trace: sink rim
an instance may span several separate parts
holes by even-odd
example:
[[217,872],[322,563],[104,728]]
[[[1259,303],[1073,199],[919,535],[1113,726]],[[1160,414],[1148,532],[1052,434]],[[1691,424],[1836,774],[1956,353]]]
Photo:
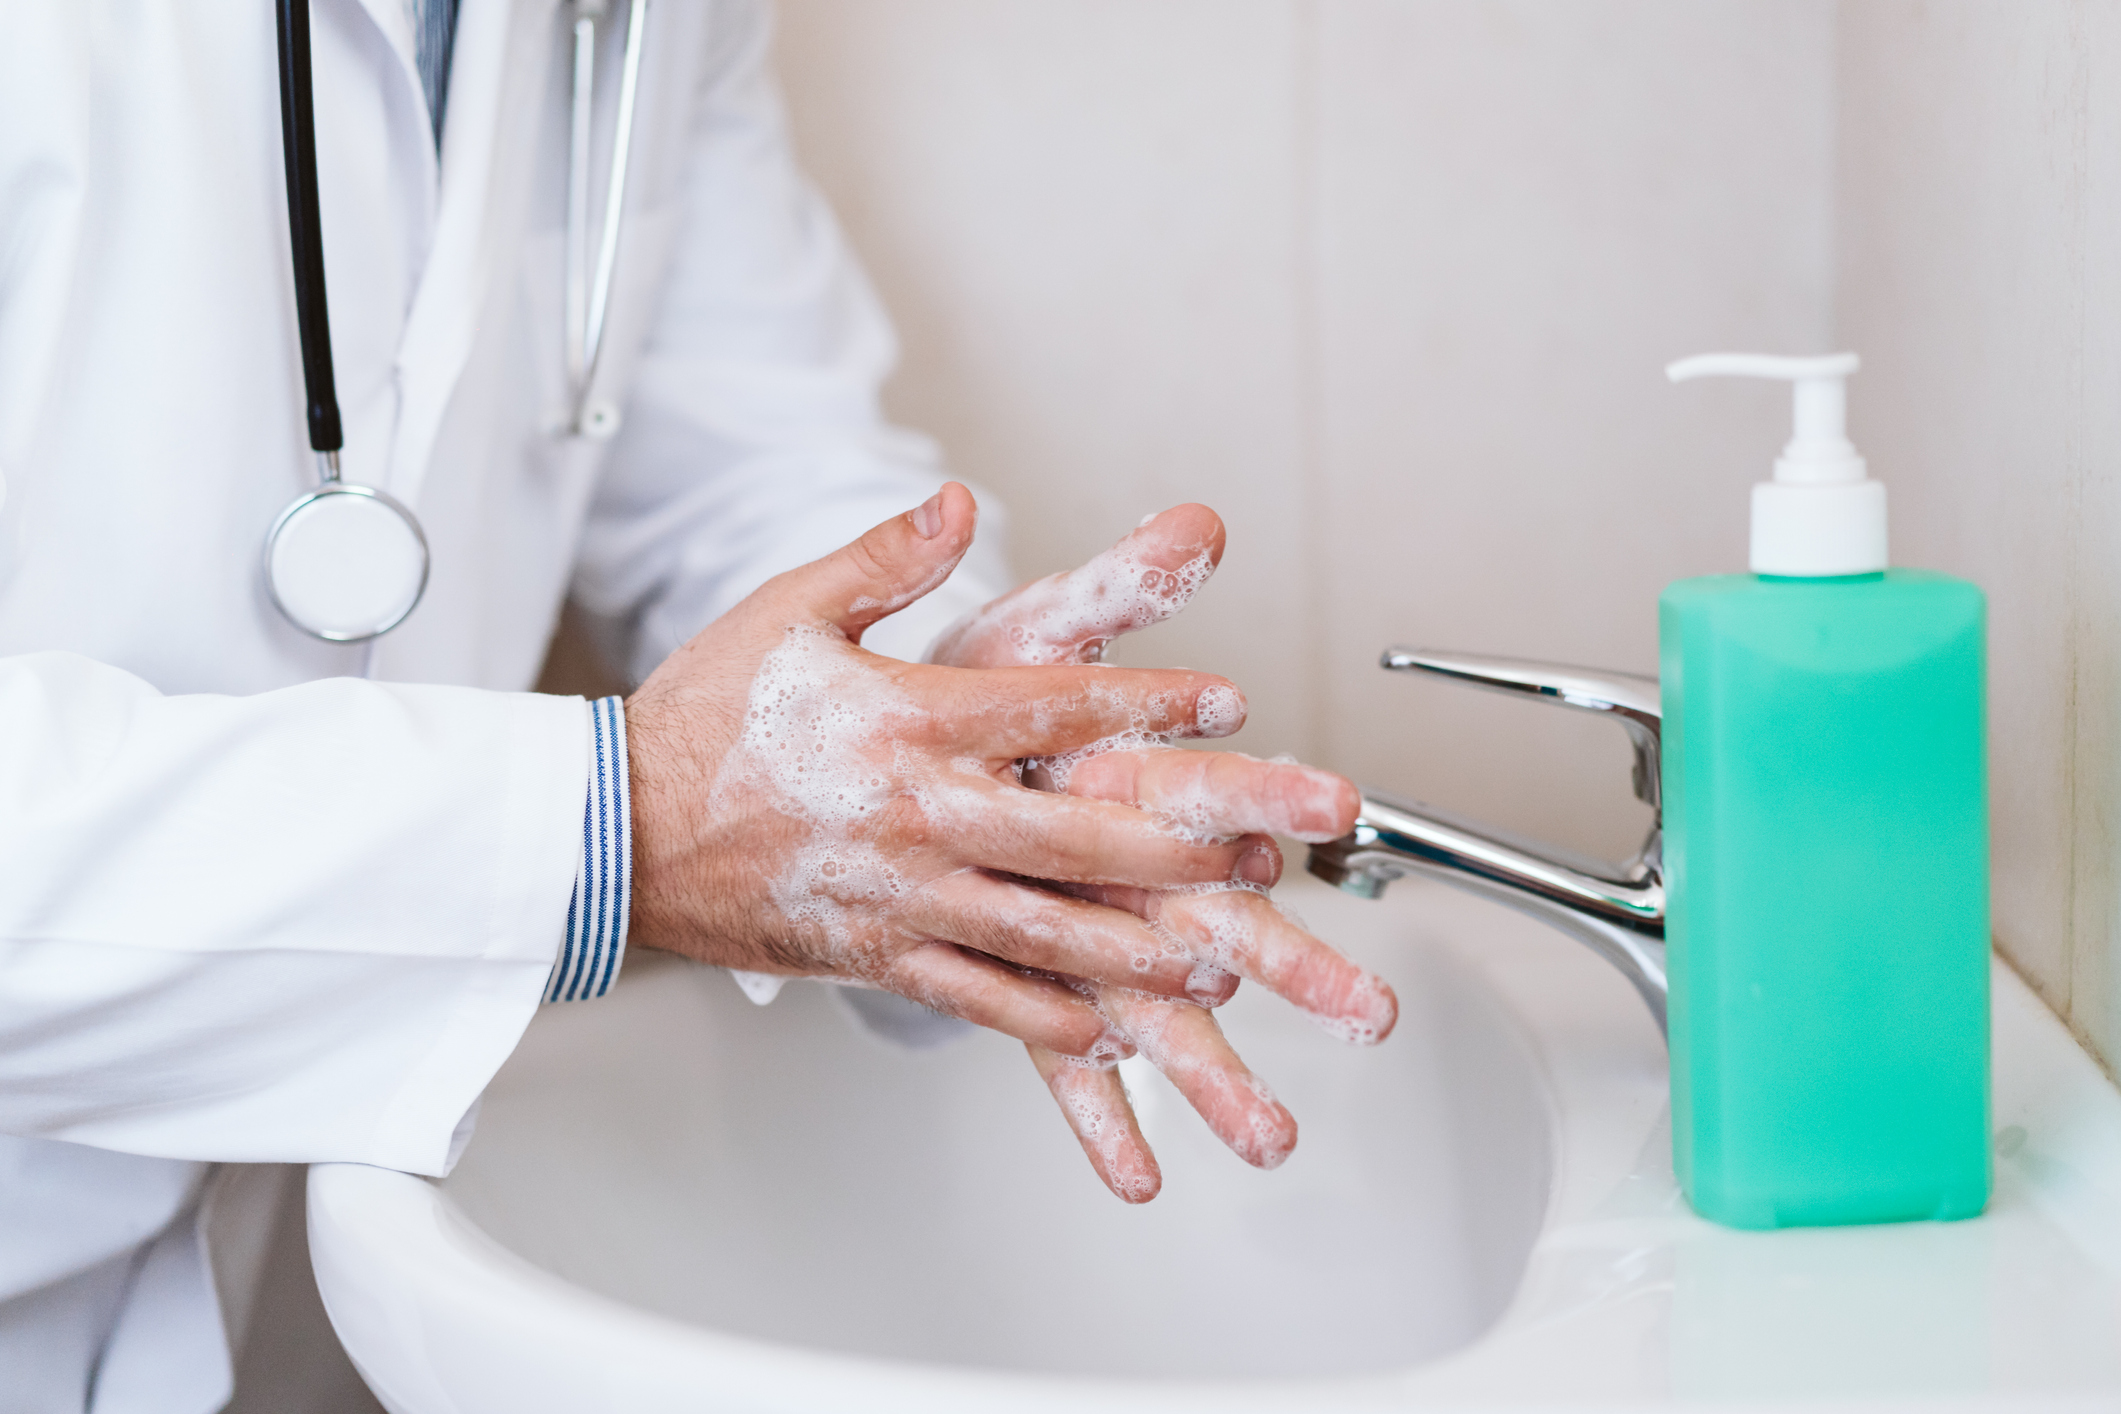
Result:
[[[309,1174],[310,1240],[319,1287],[341,1341],[389,1407],[401,1411],[660,1409],[1078,1410],[1087,1395],[1109,1410],[1436,1408],[1479,1405],[1711,1407],[1676,1394],[1656,1355],[1660,1338],[1675,1353],[1670,1265],[1684,1248],[1711,1259],[1787,1239],[1786,1253],[1824,1238],[1919,1278],[1939,1252],[1971,1232],[2020,1277],[2012,1296],[2046,1291],[2027,1318],[1983,1333],[1984,1349],[2013,1369],[2055,1354],[2038,1339],[2082,1313],[2085,1294],[2121,1329],[2121,1093],[2017,974],[1998,958],[1992,965],[1997,1196],[1987,1216],[1969,1222],[1760,1234],[1717,1229],[1688,1211],[1670,1176],[1664,1048],[1634,994],[1585,949],[1500,907],[1429,884],[1398,886],[1418,922],[1493,986],[1500,1005],[1521,1024],[1550,1103],[1552,1174],[1546,1214],[1516,1293],[1498,1321],[1469,1346],[1431,1363],[1376,1376],[1171,1382],[1000,1372],[835,1353],[695,1327],[579,1288],[532,1265],[484,1234],[426,1179],[353,1165],[314,1165]],[[2071,1372],[2009,1375],[1941,1398],[1957,1410],[2110,1411],[2121,1388],[2121,1346],[2070,1346]],[[594,1343],[600,1359],[525,1373],[524,1342]],[[1840,1407],[1902,1405],[1866,1366],[1866,1390],[1826,1396]],[[1817,1396],[1783,1397],[1753,1407],[1816,1407]],[[1974,1294],[1994,1306],[2003,1288],[1985,1282]]]
[[[633,1408],[697,1408],[703,1388],[735,1408],[978,1408],[1077,1408],[1087,1395],[1112,1408],[1308,1408],[1320,1401],[1405,1405],[1426,1372],[1458,1363],[1512,1325],[1531,1279],[1530,1265],[1497,1323],[1462,1351],[1398,1370],[1344,1377],[1122,1378],[995,1370],[838,1352],[697,1326],[582,1288],[534,1265],[480,1229],[447,1194],[427,1179],[358,1165],[319,1164],[309,1174],[312,1256],[327,1309],[350,1355],[386,1403],[400,1409],[459,1408],[457,1373],[392,1357],[460,1342],[465,1350],[514,1348],[545,1340],[600,1349],[594,1385],[566,1397]],[[1558,1226],[1582,1214],[1631,1172],[1662,1110],[1663,1044],[1631,991],[1588,953],[1545,927],[1441,886],[1409,881],[1379,908],[1399,928],[1430,932],[1488,986],[1524,1043],[1544,1098],[1553,1171],[1532,1261]],[[566,1407],[547,1379],[537,1389],[552,1407]]]

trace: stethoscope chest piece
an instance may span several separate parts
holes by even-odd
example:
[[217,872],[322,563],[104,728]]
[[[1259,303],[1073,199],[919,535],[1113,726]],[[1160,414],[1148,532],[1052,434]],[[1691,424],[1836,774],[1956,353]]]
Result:
[[273,524],[266,541],[263,566],[268,590],[277,609],[298,628],[320,639],[345,643],[363,642],[390,631],[409,615],[424,593],[429,567],[428,546],[415,518],[403,505],[378,489],[331,481],[291,503]]

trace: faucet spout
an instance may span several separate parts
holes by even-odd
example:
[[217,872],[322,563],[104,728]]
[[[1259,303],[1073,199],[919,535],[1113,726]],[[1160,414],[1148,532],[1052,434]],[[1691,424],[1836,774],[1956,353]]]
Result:
[[[1432,877],[1486,896],[1555,927],[1593,948],[1627,976],[1663,1030],[1666,1022],[1665,911],[1660,812],[1635,857],[1619,866],[1582,858],[1434,808],[1378,791],[1365,791],[1360,817],[1351,833],[1310,849],[1309,872],[1359,897],[1378,898],[1390,881],[1413,873]],[[1571,708],[1609,714],[1626,728],[1635,747],[1635,793],[1653,807],[1658,805],[1660,713],[1655,679],[1484,656],[1392,648],[1382,658],[1388,670],[1422,672],[1495,691],[1508,692]]]

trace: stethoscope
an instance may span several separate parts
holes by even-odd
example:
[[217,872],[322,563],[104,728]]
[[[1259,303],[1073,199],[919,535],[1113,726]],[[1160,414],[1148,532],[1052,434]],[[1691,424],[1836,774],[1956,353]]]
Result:
[[[317,459],[318,486],[299,496],[280,513],[266,536],[262,565],[268,594],[279,612],[304,633],[335,643],[366,643],[399,626],[420,602],[429,578],[429,546],[414,512],[385,491],[343,480],[339,463],[343,437],[330,340],[319,208],[307,0],[277,0],[279,84],[291,247],[309,440]],[[591,400],[616,262],[637,96],[646,0],[631,0],[604,217],[593,272],[589,264],[589,174],[597,19],[607,10],[606,0],[574,0],[566,242],[566,361],[571,390],[569,432],[598,439],[616,432],[617,413],[608,403]]]

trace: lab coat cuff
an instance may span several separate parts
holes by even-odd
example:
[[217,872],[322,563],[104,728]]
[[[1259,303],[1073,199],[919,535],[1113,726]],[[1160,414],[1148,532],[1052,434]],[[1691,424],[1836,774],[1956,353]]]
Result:
[[622,698],[612,695],[590,704],[591,751],[578,865],[563,938],[542,998],[547,1003],[603,997],[617,977],[623,958],[630,912],[632,853],[629,772]]
[[[463,948],[433,960],[440,968],[433,987],[401,1010],[407,1029],[430,1038],[422,1056],[402,1071],[382,1114],[366,1139],[259,1157],[356,1161],[418,1174],[443,1176],[464,1146],[478,1099],[531,1020],[552,967],[552,925],[560,915],[562,870],[581,845],[570,819],[584,776],[584,720],[591,715],[583,700],[528,693],[494,694],[388,684],[386,691],[433,709],[475,705],[479,710],[456,721],[460,729],[476,719],[482,740],[455,785],[473,790],[463,806],[486,831],[478,857],[500,866],[490,879],[472,876],[484,937],[458,939]],[[376,955],[371,962],[396,989],[416,976],[401,956]]]

